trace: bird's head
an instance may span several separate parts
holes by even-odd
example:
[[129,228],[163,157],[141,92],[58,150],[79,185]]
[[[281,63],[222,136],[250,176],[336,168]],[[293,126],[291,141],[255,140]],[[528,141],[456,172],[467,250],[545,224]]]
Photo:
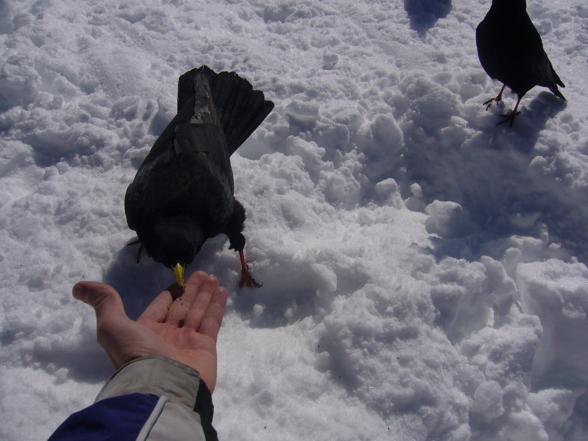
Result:
[[206,239],[203,234],[201,228],[187,216],[179,216],[172,218],[167,218],[156,223],[148,240],[140,239],[143,243],[153,258],[155,260],[170,268],[174,271],[178,285],[184,287],[184,272],[188,265],[191,264],[195,256],[199,251]]

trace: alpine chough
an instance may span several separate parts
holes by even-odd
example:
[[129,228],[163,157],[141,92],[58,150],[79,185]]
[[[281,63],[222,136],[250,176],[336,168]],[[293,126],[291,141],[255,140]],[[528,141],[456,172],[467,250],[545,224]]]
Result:
[[128,226],[136,232],[141,246],[137,259],[144,248],[154,260],[174,270],[178,285],[183,286],[184,272],[207,239],[222,233],[228,236],[231,248],[239,252],[242,270],[240,284],[255,287],[261,286],[250,275],[243,251],[246,240],[242,233],[246,216],[243,206],[234,198],[234,184],[230,157],[264,120],[274,107],[273,102],[265,100],[263,92],[253,89],[250,83],[233,72],[216,73],[205,65],[181,75],[178,84],[177,114],[156,141],[151,150],[140,166],[133,181],[126,190],[125,209]]
[[559,90],[558,86],[565,87],[562,81],[554,70],[550,61],[544,50],[541,38],[527,13],[525,0],[492,0],[491,8],[486,16],[476,29],[476,40],[479,58],[482,66],[490,77],[498,80],[504,84],[499,94],[495,97],[485,102],[487,111],[490,107],[493,101],[498,102],[502,100],[502,94],[506,86],[519,96],[513,112],[507,114],[501,114],[505,118],[496,125],[509,121],[512,127],[522,97],[532,88],[537,85],[549,88],[550,91],[563,100],[566,100]]

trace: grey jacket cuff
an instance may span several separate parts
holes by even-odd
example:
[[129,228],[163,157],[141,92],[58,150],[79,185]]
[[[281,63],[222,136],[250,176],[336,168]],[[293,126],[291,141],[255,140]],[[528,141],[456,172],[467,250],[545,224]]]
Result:
[[155,356],[147,356],[131,361],[124,365],[111,376],[96,398],[97,401],[112,397],[135,393],[149,394],[159,396],[166,396],[175,402],[180,403],[190,408],[190,410],[194,409],[200,382],[200,374],[189,366],[165,357]]

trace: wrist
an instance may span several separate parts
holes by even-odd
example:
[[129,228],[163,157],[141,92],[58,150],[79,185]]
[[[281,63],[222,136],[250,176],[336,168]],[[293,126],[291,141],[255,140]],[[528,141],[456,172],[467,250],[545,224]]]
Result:
[[148,356],[135,359],[126,363],[111,376],[96,398],[96,402],[111,397],[135,393],[141,393],[159,396],[167,396],[172,400],[194,409],[200,382],[200,375],[198,371],[187,365],[166,357],[158,356]]

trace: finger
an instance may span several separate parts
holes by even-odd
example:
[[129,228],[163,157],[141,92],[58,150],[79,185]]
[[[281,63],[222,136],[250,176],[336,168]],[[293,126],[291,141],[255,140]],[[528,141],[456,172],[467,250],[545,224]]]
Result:
[[223,319],[227,301],[228,293],[224,287],[219,286],[215,289],[207,310],[200,323],[199,333],[209,336],[216,342]]
[[138,323],[154,322],[155,323],[163,323],[168,313],[170,307],[173,301],[173,296],[169,289],[167,289],[162,292],[149,304],[145,310],[137,320]]
[[102,283],[82,281],[73,286],[72,293],[75,298],[84,302],[92,306],[95,310],[98,324],[102,321],[115,317],[126,317],[123,304],[119,294],[113,287]]
[[88,304],[94,308],[96,314],[97,326],[97,336],[98,342],[105,350],[107,355],[116,370],[123,364],[116,357],[116,352],[109,349],[112,348],[112,341],[109,336],[114,328],[116,328],[115,323],[120,323],[131,320],[126,315],[121,297],[115,289],[108,285],[97,282],[90,282],[82,281],[73,286],[72,293],[75,298]]
[[175,326],[179,326],[183,325],[189,310],[192,304],[197,297],[202,285],[209,277],[204,271],[197,271],[190,276],[183,293],[180,297],[174,300],[170,307],[164,322]]
[[204,278],[209,277],[207,273],[203,271],[199,270],[192,273],[186,282],[187,286],[192,284],[196,285],[200,285],[202,283],[203,279]]
[[185,318],[184,326],[192,328],[198,331],[202,320],[209,306],[214,293],[218,285],[218,281],[215,277],[210,276],[201,285],[196,297],[190,307]]

